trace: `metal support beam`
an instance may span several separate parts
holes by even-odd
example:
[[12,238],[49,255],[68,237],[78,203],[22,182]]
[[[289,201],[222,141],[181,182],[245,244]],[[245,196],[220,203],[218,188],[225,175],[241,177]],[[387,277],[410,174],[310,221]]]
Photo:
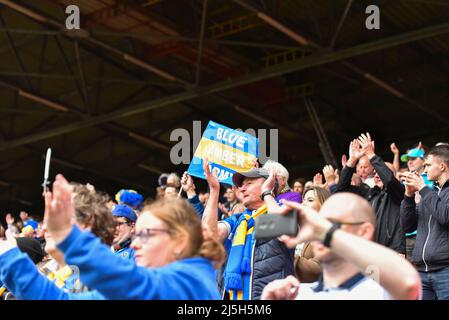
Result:
[[[13,52],[16,59],[18,65],[22,72],[26,72],[25,66],[22,60],[19,52],[16,47],[12,38],[10,34],[6,30],[5,34],[11,49]],[[27,77],[26,76],[26,81],[29,89],[33,91],[33,87],[31,82],[29,78]],[[1,26],[6,27],[6,24],[3,18],[1,11],[0,12],[0,22]]]
[[[449,124],[449,120],[445,117],[414,100],[382,80],[368,72],[346,61],[342,61],[342,63],[353,71],[376,85],[380,88],[409,103],[424,112],[443,123]],[[308,45],[319,50],[323,51],[323,48],[319,45],[305,38],[282,24],[264,13],[241,0],[233,0],[237,3],[251,11],[257,13],[258,16],[269,24],[300,44],[304,45]],[[391,40],[397,41],[398,36],[394,36],[389,38],[380,40],[379,41],[384,41],[388,43]],[[430,36],[436,36],[441,34],[435,30],[435,33]],[[414,31],[407,33],[410,34],[416,32]],[[400,44],[400,40],[396,44]],[[374,41],[375,44],[378,41]]]
[[[45,56],[47,47],[48,38],[46,35],[43,40],[42,45],[41,51],[39,59],[39,63],[38,74],[43,73],[44,69]],[[37,91],[40,92],[42,85],[42,80],[41,77],[38,81],[37,86]]]
[[[176,103],[183,102],[199,97],[228,90],[251,83],[310,68],[316,67],[369,53],[374,52],[439,35],[449,33],[449,23],[444,23],[434,26],[428,27],[403,34],[363,44],[350,48],[332,52],[325,52],[307,57],[303,60],[289,63],[279,66],[265,69],[262,71],[233,79],[223,81],[215,84],[203,87],[195,91],[184,91],[184,92],[142,103],[106,114],[97,116],[58,128],[30,136],[20,138],[0,144],[0,150],[4,150],[15,147],[53,137],[114,120],[130,116],[151,110],[168,106]],[[449,124],[449,119],[440,115],[439,120]]]
[[[35,102],[50,108],[58,110],[63,112],[57,115],[72,115],[87,119],[91,118],[78,110],[47,99],[48,98],[41,97],[23,90],[22,89],[8,83],[0,81],[0,85],[2,85],[10,89],[15,90],[19,93],[18,94]],[[166,151],[169,150],[169,147],[155,138],[146,137],[138,132],[123,127],[116,124],[108,124],[109,127],[118,131],[122,132],[125,137],[130,137],[134,140]],[[57,116],[53,115],[40,123],[31,130],[24,135],[31,135],[37,129],[43,126],[49,121],[53,120]],[[99,128],[105,130],[104,125],[98,124]]]
[[66,68],[74,79],[75,86],[77,87],[79,95],[82,101],[84,100],[83,98],[83,94],[82,89],[80,84],[75,78],[75,74],[73,70],[72,69],[72,65],[69,60],[65,52],[60,40],[56,37],[54,37],[55,40],[58,48],[60,52],[64,62]]
[[324,130],[318,115],[314,106],[310,99],[306,98],[304,101],[307,111],[311,119],[318,138],[319,144],[320,149],[323,155],[326,164],[331,164],[334,168],[338,168],[337,162]]
[[224,22],[213,25],[207,29],[209,29],[211,33],[213,39],[221,38],[230,35],[242,32],[242,31],[254,28],[262,24],[261,22],[255,14],[251,14],[249,15],[241,16]]
[[203,3],[203,7],[201,25],[200,35],[199,40],[198,53],[196,69],[195,82],[194,86],[196,87],[199,85],[200,79],[200,75],[201,61],[202,55],[205,30],[206,21],[207,13],[207,6],[208,0],[204,0]]
[[85,29],[75,30],[66,30],[64,25],[53,19],[38,13],[12,1],[8,0],[0,0],[0,3],[22,14],[47,26],[59,29],[59,30],[63,31],[66,36],[73,39],[78,39],[86,41],[113,53],[119,56],[126,61],[145,69],[167,80],[182,84],[184,86],[190,86],[189,83],[175,76],[136,57],[113,47],[91,36],[89,32]]
[[[60,80],[65,81],[72,81],[81,80],[80,76],[76,75],[72,75],[49,73],[40,73],[22,72],[0,71],[0,76],[16,78],[19,77],[26,77],[40,79]],[[177,85],[165,82],[159,81],[150,80],[152,81],[133,79],[118,78],[108,77],[101,77],[103,76],[95,77],[89,77],[90,82],[118,83],[126,83],[138,85],[151,85],[167,87],[180,87]]]
[[75,53],[78,67],[79,76],[81,80],[81,86],[82,98],[84,102],[85,108],[87,112],[87,114],[91,115],[92,113],[88,95],[88,92],[86,88],[86,83],[82,66],[81,58],[80,53],[78,42],[76,39],[74,42]]
[[414,3],[419,3],[427,5],[444,6],[449,7],[449,2],[446,1],[448,0],[399,0],[405,3],[411,3],[416,2]]
[[344,22],[345,21],[351,7],[354,0],[348,0],[348,1],[342,16],[339,22],[335,32],[330,43],[329,48],[333,49],[334,47],[339,34]]
[[[194,44],[198,43],[200,39],[196,38],[170,35],[155,34],[151,33],[143,33],[104,31],[91,30],[91,35],[105,38],[108,37],[127,37],[142,40],[154,39],[161,40],[167,40],[177,42],[186,42]],[[221,45],[237,47],[245,47],[265,49],[284,50],[288,50],[297,49],[299,46],[270,43],[254,42],[248,42],[232,40],[216,39],[205,38],[203,42],[213,45]],[[18,34],[22,34],[40,36],[46,36],[50,35],[61,36],[65,34],[62,30],[58,31],[46,30],[24,29],[12,28],[0,28],[0,31]],[[20,46],[26,41],[34,40],[34,37],[29,37],[18,41],[16,45]],[[0,53],[2,52],[3,48],[0,48]]]

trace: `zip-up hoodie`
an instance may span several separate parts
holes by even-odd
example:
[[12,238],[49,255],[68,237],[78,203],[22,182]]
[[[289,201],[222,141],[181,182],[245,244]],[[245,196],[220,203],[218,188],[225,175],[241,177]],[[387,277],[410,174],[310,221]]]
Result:
[[418,270],[423,272],[436,271],[449,266],[449,181],[447,181],[440,190],[432,190],[428,187],[425,187],[419,191],[421,198],[420,202],[417,207],[413,197],[405,197],[401,204],[400,213],[401,223],[405,232],[409,233],[417,230],[416,241],[412,257],[412,260],[415,264]]

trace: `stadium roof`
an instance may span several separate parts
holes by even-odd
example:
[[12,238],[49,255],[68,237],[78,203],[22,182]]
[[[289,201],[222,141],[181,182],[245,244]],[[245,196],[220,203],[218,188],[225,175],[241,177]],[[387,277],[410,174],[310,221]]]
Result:
[[[389,145],[394,140],[403,151],[420,140],[427,144],[448,140],[449,125],[449,0],[359,0],[208,0],[78,0],[0,0],[0,151],[0,211],[28,208],[42,210],[41,185],[46,147],[53,149],[52,175],[61,172],[71,180],[91,183],[112,194],[120,188],[133,188],[146,195],[153,193],[157,178],[163,172],[182,172],[188,167],[170,164],[170,149],[176,142],[170,141],[170,133],[175,127],[192,131],[192,121],[200,120],[204,129],[209,119],[233,128],[279,129],[279,159],[290,171],[291,177],[302,175],[309,178],[327,162],[339,162],[339,156],[347,150],[348,141],[362,132],[370,131],[374,136],[379,153],[390,160]],[[81,30],[67,31],[65,7],[72,4],[78,5],[81,12]],[[365,25],[367,5],[380,7],[380,30],[368,30]]]

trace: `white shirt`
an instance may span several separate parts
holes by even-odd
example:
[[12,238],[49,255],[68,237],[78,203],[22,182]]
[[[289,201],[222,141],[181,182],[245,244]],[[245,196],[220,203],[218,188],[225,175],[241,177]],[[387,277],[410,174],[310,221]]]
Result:
[[300,285],[296,300],[391,300],[391,298],[387,291],[375,281],[367,277],[360,273],[359,273],[346,281],[336,288],[330,288],[324,289],[322,279],[321,277],[319,281],[312,283],[305,283]]

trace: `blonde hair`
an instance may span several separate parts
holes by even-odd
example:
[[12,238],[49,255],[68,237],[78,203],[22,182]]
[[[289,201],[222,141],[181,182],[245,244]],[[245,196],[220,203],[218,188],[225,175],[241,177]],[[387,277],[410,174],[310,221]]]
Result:
[[183,233],[188,235],[188,245],[185,252],[183,252],[183,257],[187,258],[196,256],[200,256],[212,260],[217,269],[224,263],[226,252],[222,244],[212,239],[204,239],[201,221],[194,208],[184,200],[180,199],[166,199],[164,198],[144,207],[142,211],[150,211],[152,215],[164,222],[172,233]]

